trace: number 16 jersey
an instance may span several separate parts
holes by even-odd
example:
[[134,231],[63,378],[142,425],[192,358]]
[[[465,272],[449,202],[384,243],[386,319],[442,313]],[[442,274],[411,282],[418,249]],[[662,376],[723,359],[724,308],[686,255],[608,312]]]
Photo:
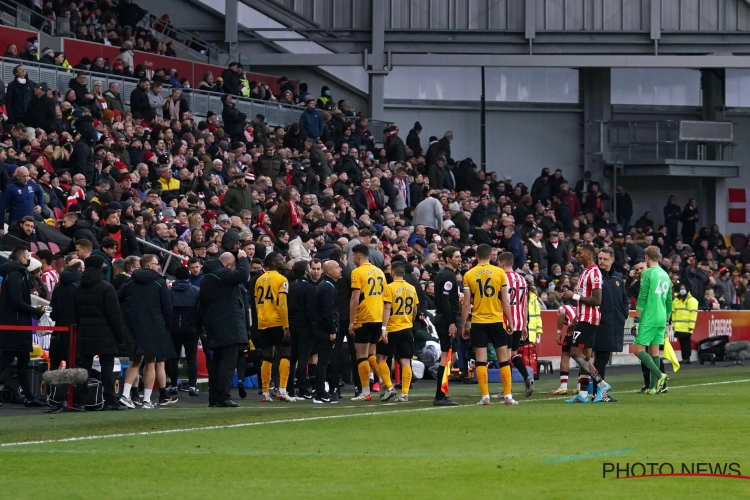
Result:
[[479,324],[501,323],[504,321],[501,300],[501,292],[503,287],[507,287],[508,281],[504,270],[488,263],[476,265],[463,276],[464,289],[470,290],[473,304],[471,315],[471,322]]
[[369,263],[365,263],[352,271],[351,276],[351,286],[352,290],[360,290],[360,301],[357,307],[354,324],[355,329],[366,323],[382,323],[384,305],[383,295],[386,284],[385,275],[379,268]]

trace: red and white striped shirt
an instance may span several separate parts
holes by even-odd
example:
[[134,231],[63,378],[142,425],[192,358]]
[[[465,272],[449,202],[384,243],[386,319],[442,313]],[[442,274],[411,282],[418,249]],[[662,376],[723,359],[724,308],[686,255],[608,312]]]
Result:
[[52,268],[50,268],[42,273],[41,278],[47,289],[48,293],[51,293],[60,279],[58,272]]
[[570,305],[565,305],[560,307],[561,310],[563,310],[565,315],[564,322],[565,326],[575,322],[577,316],[577,312],[575,307]]
[[[594,289],[602,289],[602,275],[600,269],[596,264],[593,263],[583,271],[579,279],[577,293],[581,298],[586,297],[591,297]],[[586,305],[579,301],[577,309],[578,321],[595,325],[599,325],[601,320],[601,315],[600,306],[592,306]]]
[[526,280],[520,275],[514,271],[506,271],[506,275],[508,282],[508,288],[509,300],[512,318],[510,325],[513,332],[524,331],[527,325],[528,297],[527,291],[528,291]]

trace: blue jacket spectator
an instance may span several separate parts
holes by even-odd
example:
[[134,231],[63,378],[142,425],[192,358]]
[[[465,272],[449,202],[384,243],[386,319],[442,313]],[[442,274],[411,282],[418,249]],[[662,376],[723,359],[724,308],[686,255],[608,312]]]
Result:
[[300,115],[299,123],[301,131],[309,138],[319,139],[323,133],[324,129],[324,124],[321,115],[315,108],[315,101],[312,96],[308,96],[308,98],[305,111]]
[[25,216],[34,216],[34,208],[38,205],[44,210],[44,202],[42,190],[37,184],[29,180],[29,171],[24,167],[19,167],[15,172],[15,176],[6,189],[0,198],[0,214],[4,220],[6,211],[9,212],[9,224],[12,224]]
[[523,243],[521,239],[511,226],[507,226],[504,230],[505,249],[513,254],[514,260],[514,269],[521,269],[526,262],[527,257],[525,252]]

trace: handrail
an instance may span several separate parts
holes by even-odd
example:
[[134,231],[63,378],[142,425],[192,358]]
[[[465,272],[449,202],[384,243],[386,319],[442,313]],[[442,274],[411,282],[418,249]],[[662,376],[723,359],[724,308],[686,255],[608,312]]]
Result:
[[[142,21],[145,27],[148,27],[170,39],[183,44],[185,48],[196,51],[192,45],[197,45],[204,50],[196,50],[200,53],[206,56],[207,61],[211,62],[213,53],[223,54],[226,58],[226,61],[222,61],[225,65],[237,59],[229,52],[212,43],[206,41],[170,24],[166,23],[153,14],[149,13]],[[169,36],[169,31],[180,37]],[[161,28],[160,31],[157,27]]]
[[[14,27],[21,28],[26,28],[31,27],[43,31],[51,36],[55,36],[55,31],[56,23],[52,20],[25,6],[13,0],[0,0],[0,4],[2,11],[10,14],[8,10],[13,11],[15,22]],[[20,24],[19,13],[29,16],[29,24]]]
[[166,271],[173,257],[183,262],[187,262],[189,258],[174,253],[145,240],[141,238],[136,238],[137,241],[147,247],[155,250],[161,253],[168,255],[166,260],[162,268],[162,276],[166,276]]
[[[73,77],[73,70],[59,66],[7,57],[0,57],[0,77],[7,82],[12,80],[12,67],[22,63],[28,70],[30,79],[36,81],[43,81],[53,88],[59,88],[63,94],[67,87],[68,80]],[[253,99],[241,96],[234,96],[237,108],[247,115],[249,119],[256,114],[263,114],[269,124],[285,126],[298,120],[304,110],[302,107],[289,105],[276,102]],[[221,116],[223,106],[221,99],[222,93],[212,92],[191,88],[183,90],[183,96],[187,101],[194,116],[204,118],[210,110]],[[139,81],[135,78],[118,75],[100,73],[88,70],[83,72],[91,76],[90,78],[102,80],[105,88],[111,83],[118,83],[122,85],[121,96],[123,104],[129,106],[130,93]],[[171,93],[171,89],[166,82],[161,95],[166,96]],[[41,75],[42,70],[54,71],[53,75]],[[30,72],[30,68],[37,68],[37,71]]]

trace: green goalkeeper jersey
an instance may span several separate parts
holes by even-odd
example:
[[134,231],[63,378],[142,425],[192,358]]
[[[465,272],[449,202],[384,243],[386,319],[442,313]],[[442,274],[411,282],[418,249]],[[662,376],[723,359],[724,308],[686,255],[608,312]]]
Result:
[[641,311],[640,322],[640,326],[657,327],[665,327],[668,319],[671,315],[672,305],[672,285],[668,274],[658,265],[648,269],[641,274],[641,283],[636,308]]

